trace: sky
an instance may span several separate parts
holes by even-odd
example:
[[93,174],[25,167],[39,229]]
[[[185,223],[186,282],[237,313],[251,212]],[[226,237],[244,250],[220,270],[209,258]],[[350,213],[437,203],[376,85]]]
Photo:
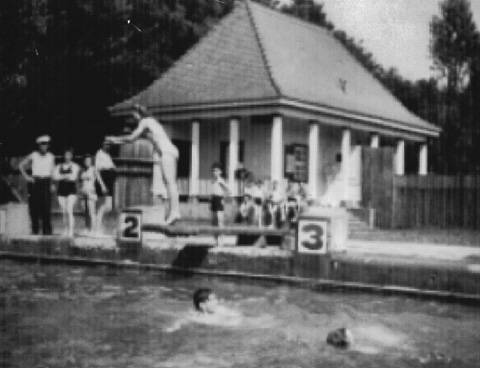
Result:
[[[362,40],[365,48],[372,53],[377,61],[386,68],[396,67],[402,76],[408,79],[414,80],[422,78],[428,78],[436,74],[431,69],[432,62],[429,51],[429,24],[432,16],[439,13],[439,6],[440,0],[316,0],[324,4],[324,8],[329,20],[333,22],[336,28],[346,31],[348,35],[353,37],[358,41]],[[477,27],[480,28],[480,0],[471,0],[471,5]]]

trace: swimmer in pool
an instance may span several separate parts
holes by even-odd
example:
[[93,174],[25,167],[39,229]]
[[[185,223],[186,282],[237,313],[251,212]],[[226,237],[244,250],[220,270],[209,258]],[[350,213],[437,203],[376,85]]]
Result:
[[173,332],[188,324],[193,323],[221,327],[239,327],[244,321],[241,313],[222,304],[218,299],[212,289],[208,288],[201,288],[194,291],[193,299],[194,311],[191,311],[175,321],[172,326],[169,327],[164,331],[169,332]]
[[193,297],[193,303],[196,311],[208,314],[212,314],[219,310],[219,303],[217,298],[215,294],[212,289],[206,288],[200,288],[195,291]]

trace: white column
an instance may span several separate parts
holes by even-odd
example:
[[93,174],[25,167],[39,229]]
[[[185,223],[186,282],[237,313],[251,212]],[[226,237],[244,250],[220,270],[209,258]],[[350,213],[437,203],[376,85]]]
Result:
[[283,120],[281,115],[275,115],[272,120],[271,141],[271,179],[272,181],[276,180],[280,182],[283,180],[283,161],[284,157],[283,146]]
[[395,164],[394,171],[396,175],[404,175],[405,171],[404,169],[405,155],[405,141],[401,139],[397,141],[395,153]]
[[428,147],[426,143],[422,143],[420,146],[419,155],[419,175],[427,175],[428,173]]
[[350,165],[351,143],[351,133],[350,129],[343,129],[342,133],[341,144],[341,171],[343,187],[343,193],[342,200],[348,201],[350,196],[349,195],[349,190],[350,186],[349,183]]
[[189,185],[190,196],[196,196],[199,194],[200,160],[200,125],[199,121],[192,121],[191,126],[191,151],[190,174],[190,187]]
[[309,145],[308,168],[309,193],[312,199],[317,199],[317,184],[318,170],[319,148],[319,124],[315,121],[311,121],[309,127],[309,139],[308,143]]
[[235,172],[238,167],[239,140],[239,119],[235,118],[230,118],[230,130],[229,153],[228,181],[230,190],[232,195],[236,195],[235,176]]
[[378,134],[372,134],[370,137],[370,147],[373,148],[379,148],[380,142],[380,138]]

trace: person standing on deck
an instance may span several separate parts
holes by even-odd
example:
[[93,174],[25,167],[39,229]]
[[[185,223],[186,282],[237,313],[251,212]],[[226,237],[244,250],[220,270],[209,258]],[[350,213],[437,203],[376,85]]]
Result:
[[[49,150],[50,138],[47,134],[37,138],[36,141],[38,148],[19,163],[19,171],[28,183],[28,188],[29,196],[28,201],[31,224],[33,234],[38,234],[40,229],[39,223],[42,222],[42,231],[44,235],[52,235],[51,216],[51,203],[52,181],[55,165],[55,157]],[[27,173],[27,168],[31,166],[31,175]]]
[[136,129],[130,134],[122,136],[115,136],[107,137],[107,140],[114,144],[121,144],[135,141],[143,136],[149,140],[153,145],[154,149],[159,156],[158,164],[162,172],[166,184],[170,206],[169,214],[165,224],[170,225],[180,219],[179,202],[179,196],[176,182],[177,176],[177,163],[179,155],[177,147],[173,144],[160,122],[150,115],[145,107],[138,105],[134,105],[132,115],[137,125]]
[[69,148],[64,151],[64,161],[55,167],[54,178],[58,183],[57,188],[57,195],[62,214],[63,221],[65,228],[64,234],[73,238],[75,225],[74,208],[77,197],[77,181],[80,170],[80,166],[73,161],[73,150]]
[[112,211],[113,207],[113,197],[116,175],[116,168],[114,163],[110,154],[110,142],[105,139],[101,147],[97,152],[95,156],[94,164],[97,175],[95,185],[97,196],[103,199],[97,212],[96,219],[95,229],[98,233],[102,231],[103,220],[105,213]]
[[80,175],[81,183],[81,192],[86,202],[87,209],[89,222],[88,223],[90,228],[89,230],[91,234],[95,231],[96,221],[96,204],[98,197],[95,187],[95,184],[98,179],[98,174],[93,164],[93,160],[91,155],[87,154],[84,158],[84,167]]
[[220,227],[224,227],[224,199],[226,194],[229,194],[229,189],[225,181],[222,177],[222,171],[220,163],[214,163],[212,166],[212,175],[213,177],[211,191],[211,200],[210,207],[212,215],[212,225]]

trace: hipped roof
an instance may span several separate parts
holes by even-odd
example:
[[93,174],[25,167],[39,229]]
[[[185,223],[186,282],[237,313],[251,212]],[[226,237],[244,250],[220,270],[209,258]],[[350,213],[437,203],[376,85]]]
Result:
[[258,107],[264,102],[266,106],[294,106],[316,112],[321,116],[347,118],[389,129],[405,131],[427,136],[438,136],[440,129],[416,116],[407,109],[374,77],[370,74],[328,30],[311,24],[248,0],[238,1],[233,11],[218,23],[214,28],[157,80],[144,90],[132,97],[111,107],[110,111],[117,116],[127,113],[133,103],[143,104],[161,115],[162,111],[177,112],[219,108],[228,109],[251,103]]

